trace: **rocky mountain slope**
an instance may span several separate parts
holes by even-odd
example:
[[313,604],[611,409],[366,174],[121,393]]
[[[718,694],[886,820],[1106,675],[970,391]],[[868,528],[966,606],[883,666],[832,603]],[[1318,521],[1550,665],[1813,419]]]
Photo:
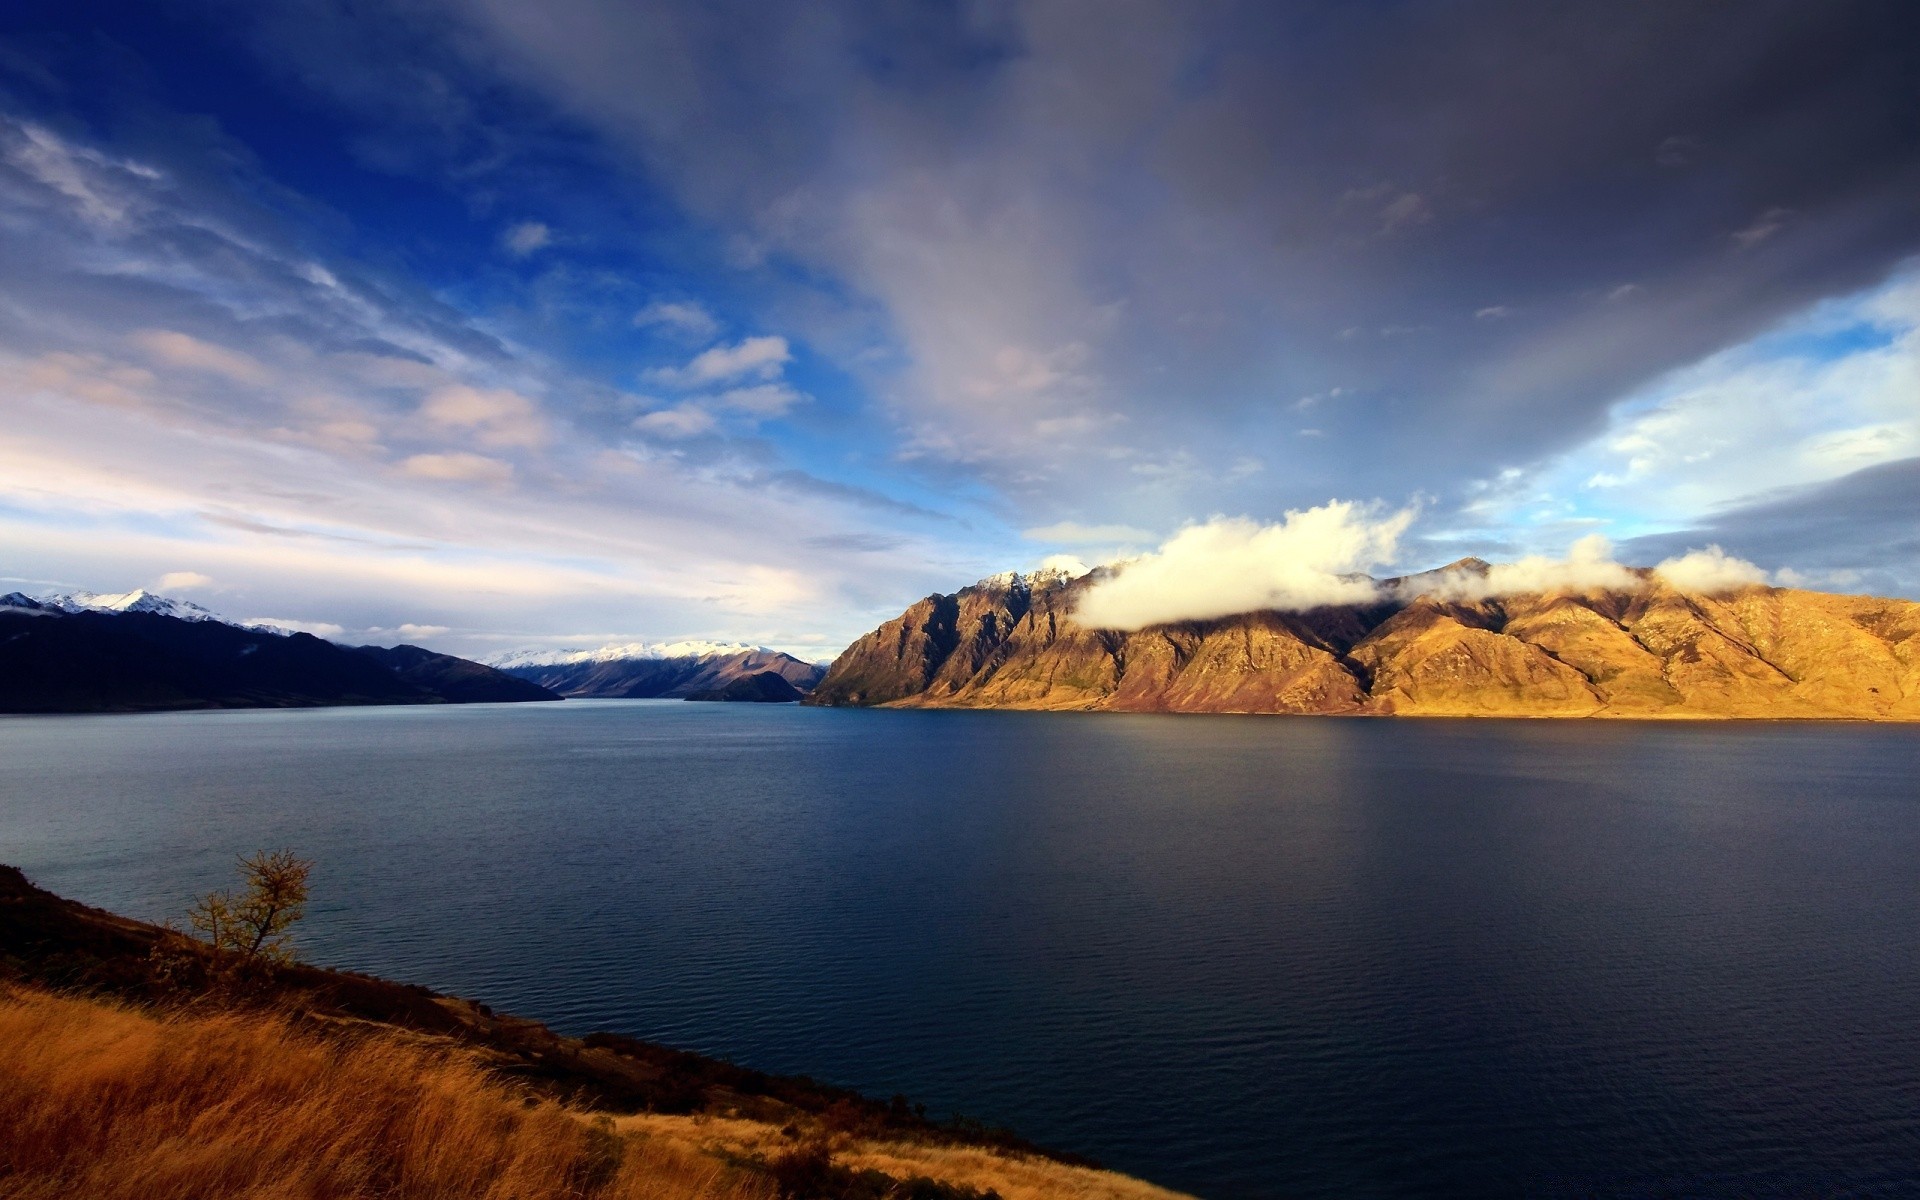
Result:
[[[811,704],[1376,715],[1824,718],[1920,720],[1920,603],[1753,585],[1718,595],[1682,592],[1649,571],[1636,571],[1633,588],[1457,600],[1418,591],[1417,581],[1384,581],[1380,603],[1292,612],[1266,611],[1125,632],[1087,628],[1073,619],[1074,604],[1095,579],[996,577],[952,595],[929,596],[847,648],[808,699]],[[1468,559],[1445,570],[1452,579],[1483,575],[1487,564]]]
[[288,634],[227,623],[203,611],[177,616],[159,605],[117,608],[68,606],[15,594],[0,597],[0,712],[120,712],[211,708],[443,703],[560,699],[555,694],[474,663],[414,647],[349,649],[303,633]]
[[608,657],[595,651],[553,656],[557,661],[529,662],[517,655],[501,668],[506,674],[535,683],[567,697],[640,699],[651,698],[782,701],[798,700],[819,682],[826,668],[759,646],[671,656]]

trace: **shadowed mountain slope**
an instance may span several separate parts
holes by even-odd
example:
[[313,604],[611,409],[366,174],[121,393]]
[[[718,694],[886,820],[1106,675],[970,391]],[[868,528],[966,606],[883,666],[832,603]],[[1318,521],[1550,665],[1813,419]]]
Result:
[[557,699],[551,694],[473,663],[413,647],[348,649],[301,632],[291,634],[239,626],[209,617],[180,617],[153,611],[66,610],[14,594],[0,598],[0,712],[125,712],[212,708],[295,707]]
[[[1384,582],[1382,603],[1294,612],[1266,611],[1124,631],[1091,629],[1074,621],[1074,605],[1096,578],[998,576],[949,596],[929,596],[847,648],[808,699],[811,704],[1309,714],[1920,719],[1920,603],[1750,585],[1720,596],[1683,592],[1644,570],[1633,588],[1453,600],[1421,592],[1439,573]],[[1485,564],[1468,561],[1447,570],[1484,573]]]
[[[567,697],[639,699],[670,698],[793,700],[814,688],[826,669],[777,651],[757,648],[729,652],[669,657],[594,658],[583,661],[506,666],[505,674],[537,684]],[[735,683],[770,674],[786,685],[786,692],[770,681],[736,688],[732,694],[725,694]]]
[[539,685],[476,662],[404,644],[395,647],[363,646],[357,648],[358,652],[382,664],[405,681],[428,689],[451,703],[554,701],[565,698]]

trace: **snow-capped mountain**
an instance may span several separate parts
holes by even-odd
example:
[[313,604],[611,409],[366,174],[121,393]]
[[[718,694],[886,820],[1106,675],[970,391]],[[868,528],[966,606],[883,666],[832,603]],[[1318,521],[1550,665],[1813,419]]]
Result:
[[700,658],[770,650],[746,644],[692,640],[667,643],[634,643],[613,644],[590,650],[524,650],[505,653],[483,660],[486,664],[499,669],[506,669],[641,660]]
[[190,601],[156,595],[143,589],[136,589],[128,592],[103,594],[83,591],[51,594],[36,598],[41,606],[65,612],[89,611],[131,613],[149,613],[193,621],[214,621],[235,625],[239,624]]

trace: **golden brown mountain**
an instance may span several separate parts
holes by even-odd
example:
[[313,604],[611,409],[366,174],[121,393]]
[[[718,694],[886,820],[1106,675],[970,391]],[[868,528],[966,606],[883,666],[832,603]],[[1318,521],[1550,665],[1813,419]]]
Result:
[[[826,705],[1368,715],[1920,719],[1920,603],[1753,585],[1713,595],[1678,590],[1651,571],[1637,570],[1632,588],[1523,594],[1465,600],[1418,594],[1421,578],[1383,581],[1380,603],[1290,612],[1264,611],[1124,632],[1084,627],[1072,616],[1077,599],[1098,577],[998,575],[952,595],[928,597],[854,643],[836,660],[807,703]],[[1444,570],[1457,579],[1484,576],[1486,564],[1469,559]]]

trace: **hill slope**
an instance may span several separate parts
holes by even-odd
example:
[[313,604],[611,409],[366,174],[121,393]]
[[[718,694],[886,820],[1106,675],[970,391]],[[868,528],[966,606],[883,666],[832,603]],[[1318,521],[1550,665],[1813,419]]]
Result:
[[1264,611],[1127,632],[1086,628],[1073,619],[1074,604],[1094,579],[996,577],[948,596],[929,596],[853,644],[834,663],[807,703],[833,705],[1386,715],[1840,718],[1920,720],[1920,603],[1752,585],[1722,596],[1683,592],[1643,570],[1634,588],[1452,600],[1386,581],[1381,603],[1293,612]]
[[482,1005],[367,976],[295,964],[239,970],[184,934],[79,905],[33,886],[16,868],[0,866],[0,1134],[0,1195],[116,1198],[304,1196],[388,1200],[483,1196],[506,1200],[765,1200],[798,1195],[821,1200],[1043,1200],[1182,1200],[1174,1194],[971,1122],[932,1122],[901,1099],[886,1104],[804,1078],[774,1076],[608,1033],[575,1039]]

